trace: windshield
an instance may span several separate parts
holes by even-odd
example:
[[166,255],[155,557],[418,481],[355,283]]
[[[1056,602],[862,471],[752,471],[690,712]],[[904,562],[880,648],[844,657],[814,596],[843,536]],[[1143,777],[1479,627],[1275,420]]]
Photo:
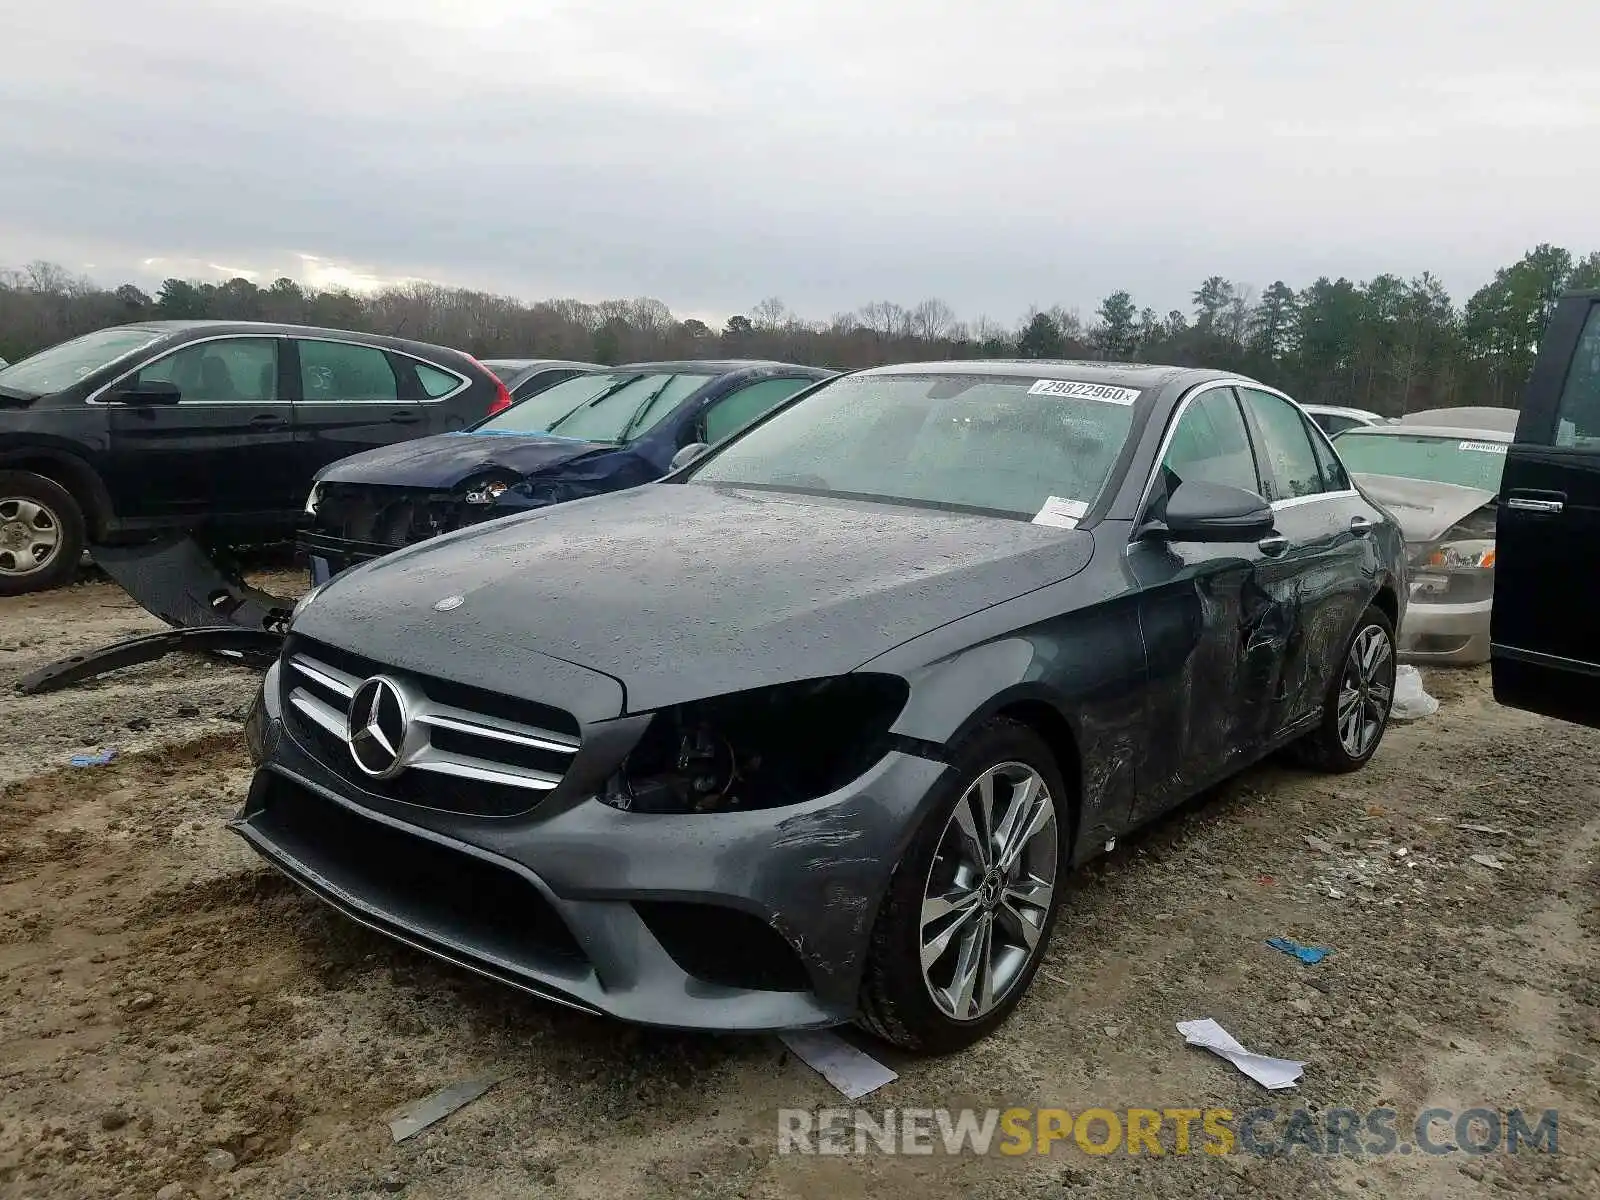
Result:
[[1359,433],[1353,431],[1336,437],[1334,443],[1347,469],[1354,473],[1377,474],[1466,486],[1498,492],[1508,446],[1500,442],[1418,435]]
[[159,340],[162,334],[148,329],[128,328],[111,328],[84,335],[44,350],[0,371],[0,390],[31,397],[54,393],[75,385],[87,376],[119,359]]
[[636,373],[589,378],[612,380],[606,390],[554,422],[549,428],[550,433],[596,442],[618,443],[640,437],[689,396],[709,382],[712,376],[704,374]]
[[631,376],[598,374],[576,376],[518,402],[499,414],[475,426],[471,432],[478,433],[536,434],[546,432],[551,424],[606,390]]
[[[692,474],[697,482],[756,486],[997,513],[1031,519],[1045,510],[1082,512],[1100,492],[1131,428],[1133,391],[1019,377],[934,374],[851,376],[829,383],[735,439]],[[1115,399],[1088,398],[1097,392]]]

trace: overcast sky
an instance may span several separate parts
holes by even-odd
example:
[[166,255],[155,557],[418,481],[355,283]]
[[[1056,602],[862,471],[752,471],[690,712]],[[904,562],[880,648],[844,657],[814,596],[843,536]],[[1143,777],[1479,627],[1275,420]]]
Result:
[[1434,270],[1459,300],[1537,241],[1600,249],[1600,17],[1593,5],[1495,0],[1116,0],[578,0],[54,0],[11,6],[0,29],[0,266],[46,257],[105,282],[250,273],[326,284],[419,277],[535,298],[656,296],[681,314],[728,315],[772,294],[817,319],[874,300],[946,299],[962,316],[1014,320],[1031,305],[1093,308],[1119,286],[1164,313],[1214,272],[1248,284]]

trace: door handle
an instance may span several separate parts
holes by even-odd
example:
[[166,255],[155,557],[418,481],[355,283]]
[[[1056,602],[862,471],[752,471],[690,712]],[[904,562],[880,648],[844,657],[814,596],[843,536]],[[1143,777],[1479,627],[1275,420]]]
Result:
[[1505,502],[1508,508],[1523,511],[1548,514],[1560,514],[1564,507],[1564,494],[1556,493],[1546,493],[1541,496],[1515,492],[1509,494]]
[[1373,527],[1373,522],[1364,516],[1357,515],[1352,517],[1350,523],[1350,528],[1352,532],[1359,536],[1363,536],[1369,533]]
[[389,422],[399,424],[413,424],[418,423],[421,419],[420,415],[414,412],[401,410],[393,412],[389,415]]
[[1288,548],[1287,538],[1281,535],[1274,534],[1261,539],[1257,544],[1262,553],[1270,557],[1281,556]]

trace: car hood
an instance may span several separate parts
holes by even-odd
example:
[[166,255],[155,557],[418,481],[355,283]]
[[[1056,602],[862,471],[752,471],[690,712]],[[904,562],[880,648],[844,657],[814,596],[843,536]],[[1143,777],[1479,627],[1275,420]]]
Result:
[[319,474],[318,482],[365,484],[447,489],[489,469],[500,468],[524,476],[567,463],[588,454],[613,449],[602,444],[541,434],[483,434],[466,432],[437,435],[375,448],[333,463]]
[[[1094,540],[1085,532],[919,508],[698,485],[656,484],[566,504],[443,536],[357,568],[332,583],[296,620],[295,630],[385,662],[421,662],[438,674],[516,693],[515,675],[501,667],[510,649],[532,650],[604,673],[624,683],[630,712],[789,681],[838,675],[949,622],[1073,575],[1089,563]],[[439,600],[461,596],[458,607],[436,612]]]
[[1431,543],[1468,515],[1496,500],[1497,493],[1483,489],[1396,476],[1356,473],[1352,476],[1367,495],[1390,511],[1399,523],[1406,543]]

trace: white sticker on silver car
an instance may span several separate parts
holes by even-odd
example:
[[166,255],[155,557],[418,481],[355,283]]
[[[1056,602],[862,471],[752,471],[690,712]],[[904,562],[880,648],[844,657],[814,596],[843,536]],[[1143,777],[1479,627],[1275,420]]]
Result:
[[1140,393],[1138,389],[1109,385],[1100,385],[1073,381],[1042,379],[1035,382],[1029,389],[1029,395],[1046,395],[1078,399],[1085,399],[1130,406],[1136,401]]
[[1472,441],[1461,441],[1457,448],[1462,451],[1471,451],[1503,455],[1507,454],[1507,445],[1502,443],[1491,443]]

